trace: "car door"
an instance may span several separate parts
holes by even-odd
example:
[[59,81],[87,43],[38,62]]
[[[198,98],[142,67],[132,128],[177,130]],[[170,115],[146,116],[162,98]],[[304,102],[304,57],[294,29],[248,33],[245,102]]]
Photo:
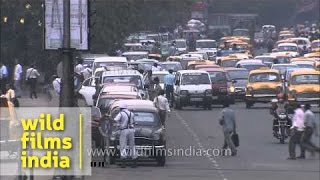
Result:
[[86,104],[89,106],[93,106],[93,100],[92,96],[95,94],[96,90],[95,86],[94,77],[92,77],[87,79],[82,83],[80,90],[79,91],[79,92],[85,100]]
[[181,74],[180,73],[176,73],[175,81],[174,90],[174,95],[178,95],[180,90],[180,86],[181,76],[180,78]]

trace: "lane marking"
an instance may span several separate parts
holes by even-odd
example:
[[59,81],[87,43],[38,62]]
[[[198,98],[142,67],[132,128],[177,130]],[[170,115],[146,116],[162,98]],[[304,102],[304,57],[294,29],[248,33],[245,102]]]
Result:
[[[206,150],[201,142],[199,137],[198,136],[195,132],[195,131],[191,129],[191,128],[185,119],[176,111],[174,111],[176,116],[185,127],[186,129],[191,135],[194,139],[194,140],[198,146],[198,147],[204,151],[206,151]],[[215,168],[222,179],[223,180],[228,180],[228,178],[226,178],[222,169],[218,163],[212,156],[207,153],[205,153],[205,155],[210,162],[215,166]]]

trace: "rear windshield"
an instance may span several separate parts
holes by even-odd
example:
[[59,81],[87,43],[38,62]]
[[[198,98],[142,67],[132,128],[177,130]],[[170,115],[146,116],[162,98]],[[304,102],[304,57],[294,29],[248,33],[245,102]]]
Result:
[[203,84],[211,84],[210,81],[208,74],[204,73],[184,73],[182,76],[181,84],[186,85]]
[[210,78],[213,84],[214,83],[221,82],[225,82],[227,81],[227,77],[225,72],[209,72]]

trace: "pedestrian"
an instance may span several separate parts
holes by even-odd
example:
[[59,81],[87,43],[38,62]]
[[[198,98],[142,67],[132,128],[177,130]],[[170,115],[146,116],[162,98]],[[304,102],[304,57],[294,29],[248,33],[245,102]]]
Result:
[[14,79],[14,85],[16,92],[16,97],[18,98],[22,96],[21,82],[22,78],[22,74],[23,72],[22,67],[19,63],[18,59],[16,59],[15,62],[16,64],[14,70],[14,75],[13,73]]
[[158,77],[155,77],[153,80],[153,86],[151,89],[150,87],[149,98],[152,102],[157,95],[158,97],[158,94],[162,88],[161,87],[159,83],[160,83],[160,81]]
[[84,68],[81,72],[82,77],[83,75],[83,80],[85,80],[91,77],[92,75],[92,73],[91,66],[89,65],[85,67]]
[[173,74],[173,70],[170,69],[168,74],[164,76],[164,85],[166,96],[166,97],[170,103],[170,107],[173,107],[174,96],[173,95],[174,91],[175,77]]
[[[304,107],[305,111],[304,116],[304,121],[305,129],[302,135],[301,140],[301,147],[305,153],[305,150],[309,151],[313,157],[315,154],[315,152],[320,152],[320,148],[313,144],[311,141],[313,133],[317,136],[319,135],[318,132],[316,121],[316,118],[314,114],[311,110],[311,106],[310,104],[306,104]],[[303,159],[305,158],[305,154],[303,154],[297,158],[301,158]]]
[[83,61],[82,59],[78,58],[77,59],[77,65],[75,67],[74,72],[80,76],[82,71],[84,70],[84,66],[82,65]]
[[36,99],[37,97],[36,89],[37,87],[37,80],[40,75],[35,66],[36,65],[30,65],[32,66],[28,69],[27,70],[26,75],[26,79],[30,89],[30,98],[33,99],[33,95]]
[[300,56],[303,56],[308,53],[308,50],[306,46],[304,45],[301,51]]
[[155,106],[158,110],[161,122],[164,127],[166,119],[166,117],[168,112],[169,114],[170,110],[169,104],[167,98],[163,95],[165,94],[164,90],[161,89],[158,95],[154,100],[154,104]]
[[157,65],[159,64],[155,63],[154,63],[152,67],[152,72],[159,71],[161,71],[161,67]]
[[[291,130],[291,136],[289,142],[289,156],[288,160],[294,160],[296,159],[296,155],[295,150],[296,144],[300,144],[301,140],[301,137],[304,130],[304,112],[300,104],[299,104],[294,112],[294,114],[292,120],[292,127],[290,128]],[[305,153],[303,148],[301,148],[301,153],[300,157],[303,157]]]
[[[137,155],[135,151],[135,142],[134,115],[131,111],[129,111],[126,104],[121,104],[119,105],[120,111],[114,119],[114,121],[118,122],[119,123],[120,131],[120,141],[119,139],[120,147],[120,152],[121,166],[122,168],[126,167],[125,160],[126,160],[130,157],[133,161],[133,166],[131,167],[136,167],[137,165]],[[129,153],[127,153],[126,149],[129,149]]]
[[6,87],[8,79],[8,70],[6,66],[1,62],[0,63],[0,79],[1,93],[4,94],[6,93]]
[[54,90],[56,94],[56,95],[60,96],[61,86],[61,77],[60,79],[57,75],[53,75],[53,79],[52,83]]
[[174,41],[172,44],[171,42],[171,46],[169,48],[169,56],[175,56],[176,52],[176,49]]
[[237,154],[237,150],[235,145],[232,139],[232,133],[235,134],[236,134],[236,128],[235,111],[230,108],[228,103],[226,103],[224,104],[224,108],[221,112],[221,118],[219,122],[223,129],[224,137],[224,144],[222,148],[224,150],[228,148],[232,149],[231,150],[231,154],[232,156],[236,156]]
[[6,94],[0,96],[6,98],[7,98],[7,100],[14,104],[14,107],[19,107],[19,102],[16,97],[15,89],[13,84],[9,84],[8,86],[7,84],[6,90]]
[[154,85],[154,83],[152,77],[152,70],[148,70],[147,73],[145,80],[145,85],[147,86],[148,90],[149,100],[153,101],[152,97],[153,99],[154,97],[153,98],[152,96]]

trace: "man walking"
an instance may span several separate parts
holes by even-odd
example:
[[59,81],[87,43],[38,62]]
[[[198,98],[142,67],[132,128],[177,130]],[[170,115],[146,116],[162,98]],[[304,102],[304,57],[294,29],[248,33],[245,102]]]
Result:
[[14,79],[14,85],[16,92],[16,96],[17,98],[21,97],[22,93],[21,85],[22,75],[23,72],[22,67],[19,63],[17,59],[15,60],[16,64],[14,70],[14,75],[13,73]]
[[8,70],[6,66],[1,62],[0,63],[0,82],[1,94],[5,94],[6,92],[6,88],[8,76]]
[[[135,139],[134,118],[134,114],[130,111],[127,109],[127,105],[125,104],[121,104],[119,105],[120,111],[118,114],[114,119],[114,121],[118,122],[120,127],[120,157],[122,162],[120,167],[125,168],[126,166],[125,161],[128,157],[128,153],[129,157],[133,160],[133,164],[132,168],[137,166],[137,156],[135,150]],[[129,153],[125,150],[130,149]]]
[[164,87],[165,89],[166,97],[170,103],[170,107],[173,107],[173,103],[174,99],[173,95],[174,91],[175,76],[173,74],[173,70],[170,69],[169,72],[169,74],[165,75],[164,80]]
[[[310,151],[313,157],[315,154],[315,152],[320,152],[320,148],[313,144],[311,141],[313,133],[318,136],[318,132],[316,122],[316,118],[314,114],[311,110],[311,106],[310,104],[306,104],[304,108],[305,110],[304,117],[304,121],[305,129],[302,135],[301,140],[301,149],[304,149],[301,151],[305,152],[305,150]],[[301,154],[300,158],[304,159],[305,158],[305,154]]]
[[[304,112],[301,106],[302,105],[298,105],[298,108],[295,110],[293,118],[292,127],[290,128],[292,132],[291,133],[291,137],[289,141],[289,156],[288,160],[295,160],[296,158],[295,150],[296,144],[300,144],[302,134],[304,130]],[[301,153],[300,157],[303,157],[305,153],[303,148],[301,148]]]
[[34,65],[30,65],[32,66],[28,69],[27,70],[26,75],[26,79],[29,85],[30,89],[30,98],[33,99],[33,95],[36,99],[37,97],[36,89],[37,87],[37,80],[40,75],[38,71],[37,70]]
[[170,111],[170,109],[168,101],[166,97],[164,97],[164,90],[160,90],[159,94],[158,95],[154,100],[154,103],[156,107],[158,110],[161,122],[162,122],[162,125],[165,125],[166,117],[167,113],[171,112]]
[[221,113],[220,125],[223,127],[224,139],[224,144],[222,148],[224,150],[228,148],[228,146],[231,150],[231,154],[232,156],[236,156],[237,155],[237,151],[233,141],[232,142],[231,134],[234,133],[235,135],[236,131],[236,128],[235,113],[230,107],[229,109],[229,105],[230,104],[226,103],[224,104],[224,108]]

